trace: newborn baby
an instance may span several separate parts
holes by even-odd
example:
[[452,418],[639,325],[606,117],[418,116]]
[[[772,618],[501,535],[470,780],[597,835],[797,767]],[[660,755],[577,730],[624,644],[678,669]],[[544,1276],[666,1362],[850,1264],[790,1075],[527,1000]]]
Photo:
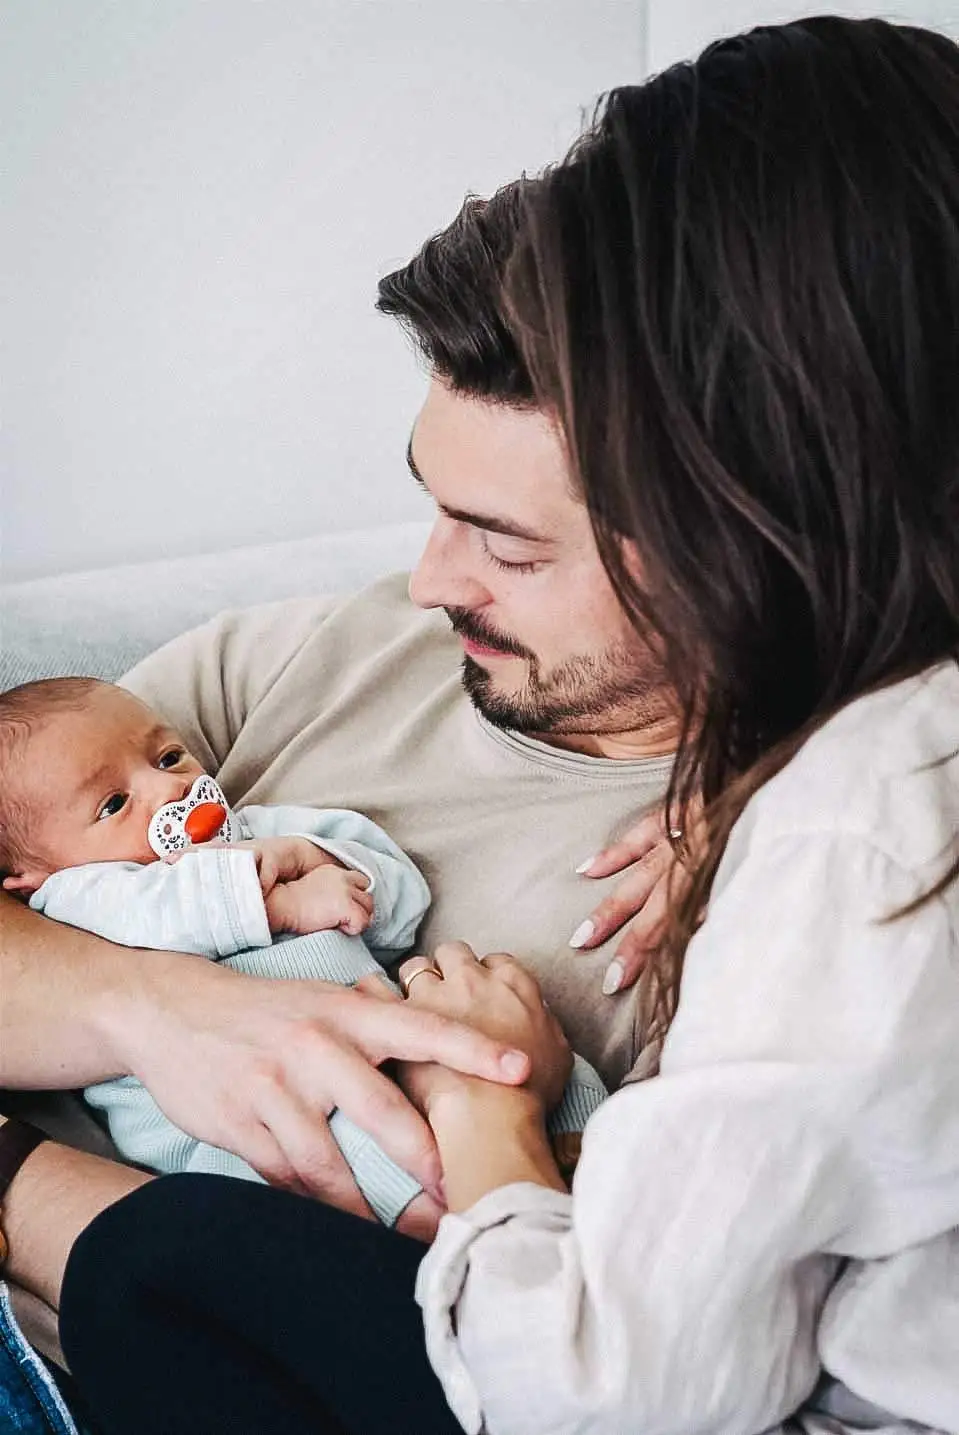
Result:
[[[173,729],[126,690],[88,677],[31,682],[0,696],[0,865],[4,887],[49,916],[124,945],[193,952],[252,975],[326,980],[350,985],[408,952],[431,897],[416,866],[374,822],[352,811],[273,806],[231,811],[213,778],[206,775]],[[241,1158],[192,1138],[168,1121],[139,1080],[126,1076],[88,1088],[85,1099],[107,1114],[112,1138],[125,1158],[162,1172],[190,1170],[261,1179]],[[406,1210],[415,1226],[420,1186],[340,1111],[333,1112],[329,1127],[377,1217],[392,1226]],[[553,1134],[577,1133],[606,1094],[598,1075],[578,1057],[563,1102],[549,1121]]]

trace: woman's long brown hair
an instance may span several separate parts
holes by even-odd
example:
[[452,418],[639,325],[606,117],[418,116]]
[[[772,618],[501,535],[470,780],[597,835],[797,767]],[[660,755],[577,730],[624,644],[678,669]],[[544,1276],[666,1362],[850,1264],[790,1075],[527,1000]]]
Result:
[[[566,161],[522,187],[522,211],[505,276],[506,314],[537,404],[558,415],[607,570],[634,624],[661,648],[684,718],[669,798],[673,826],[699,793],[707,806],[707,839],[678,900],[658,969],[661,1021],[673,1012],[686,947],[704,909],[732,826],[750,798],[838,708],[874,689],[959,655],[959,49],[942,35],[880,22],[819,18],[760,30],[713,46],[695,63],[675,67],[646,84],[612,91]],[[936,892],[959,876],[951,854]]]

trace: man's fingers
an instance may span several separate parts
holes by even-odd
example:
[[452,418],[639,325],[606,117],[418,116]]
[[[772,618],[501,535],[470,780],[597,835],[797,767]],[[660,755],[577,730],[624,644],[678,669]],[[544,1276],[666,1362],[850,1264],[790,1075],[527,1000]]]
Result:
[[357,989],[367,995],[384,1002],[397,1003],[402,1003],[403,997],[389,983],[385,975],[370,973],[360,978],[355,985]]
[[[231,1141],[231,1148],[270,1184],[288,1189],[294,1189],[298,1184],[293,1166],[267,1125],[258,1120],[250,1119],[239,1125]],[[191,1169],[189,1162],[186,1169]]]
[[383,1003],[369,1004],[361,1033],[353,1023],[354,1038],[370,1060],[378,1064],[389,1058],[414,1061],[433,1061],[457,1071],[508,1084],[520,1084],[529,1074],[529,1060],[527,1055],[468,1026],[424,1009],[411,1002],[403,1002],[401,1010]]
[[326,1077],[340,1094],[339,1109],[374,1139],[399,1166],[410,1173],[431,1193],[438,1193],[441,1176],[441,1165],[431,1131],[395,1083],[380,1072],[370,1067],[362,1054],[341,1046],[331,1056],[336,1069]]
[[286,1170],[275,1175],[265,1169],[260,1172],[273,1184],[301,1190],[368,1219],[375,1220],[373,1213],[360,1192],[353,1175],[331,1133],[324,1112],[309,1108],[292,1090],[276,1086],[259,1091],[258,1112],[280,1152]]

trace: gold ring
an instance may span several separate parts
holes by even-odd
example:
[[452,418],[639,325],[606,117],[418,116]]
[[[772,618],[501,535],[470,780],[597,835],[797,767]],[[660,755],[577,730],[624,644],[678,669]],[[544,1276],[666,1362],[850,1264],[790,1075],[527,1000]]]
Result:
[[439,968],[434,965],[428,965],[416,969],[409,977],[403,978],[401,983],[403,990],[404,996],[408,998],[410,989],[414,981],[422,975],[428,973],[437,977],[442,980],[442,974]]

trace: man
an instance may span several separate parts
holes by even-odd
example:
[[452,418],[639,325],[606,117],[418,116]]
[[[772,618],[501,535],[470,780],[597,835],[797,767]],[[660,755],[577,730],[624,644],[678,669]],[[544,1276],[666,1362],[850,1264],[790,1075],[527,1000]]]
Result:
[[[561,438],[516,381],[516,358],[499,318],[495,254],[505,252],[515,213],[508,190],[484,206],[470,204],[451,228],[381,287],[381,307],[414,327],[434,375],[410,442],[409,467],[437,503],[436,525],[409,587],[393,578],[346,602],[299,601],[228,615],[174,642],[130,674],[128,685],[172,720],[235,805],[287,801],[356,807],[380,822],[425,870],[436,897],[420,943],[463,938],[482,951],[508,947],[532,968],[573,1044],[617,1086],[642,1054],[647,1014],[643,988],[630,986],[658,922],[666,853],[659,811],[669,778],[676,723],[655,657],[634,635],[598,557],[587,512],[568,490]],[[79,931],[66,931],[7,901],[4,907],[4,1038],[0,1082],[11,1087],[76,1087],[127,1071],[141,1078],[170,1118],[196,1136],[236,1151],[274,1182],[312,1191],[353,1210],[363,1205],[324,1123],[338,1105],[434,1191],[440,1174],[427,1128],[374,1064],[392,1056],[441,1062],[497,1080],[522,1080],[526,1065],[499,1044],[407,1008],[320,984],[250,980],[176,954],[121,950]],[[12,1189],[4,1219],[13,1272],[54,1303],[62,1260],[38,1255],[37,1204],[49,1229],[81,1225],[112,1180],[100,1172],[82,1180],[79,1156],[42,1147]],[[444,350],[443,330],[456,306],[488,315],[482,384],[465,358]],[[643,858],[589,917],[584,872],[603,877]],[[648,909],[617,949],[612,936],[657,888]]]

